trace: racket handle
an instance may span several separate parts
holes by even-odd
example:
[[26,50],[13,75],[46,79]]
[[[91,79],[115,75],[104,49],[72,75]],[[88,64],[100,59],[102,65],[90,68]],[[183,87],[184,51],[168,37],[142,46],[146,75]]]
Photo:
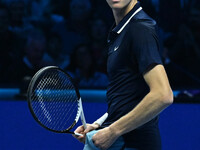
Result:
[[74,132],[74,135],[79,136],[83,136],[83,134],[78,133]]
[[81,111],[81,121],[84,127],[85,130],[87,127],[85,118],[83,109],[82,105],[82,101],[81,98],[79,99],[80,105],[81,109],[80,107]]

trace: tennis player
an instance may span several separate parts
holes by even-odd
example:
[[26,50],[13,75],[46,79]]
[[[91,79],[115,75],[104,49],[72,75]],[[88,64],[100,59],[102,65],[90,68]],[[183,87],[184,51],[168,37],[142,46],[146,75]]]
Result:
[[164,68],[159,53],[160,50],[158,38],[156,32],[156,22],[145,13],[137,0],[106,0],[113,12],[115,22],[109,34],[108,39],[109,48],[108,53],[107,72],[108,70],[109,83],[107,91],[108,112],[92,124],[88,124],[87,130],[82,126],[78,127],[75,132],[88,134],[87,135],[76,137],[79,141],[85,142],[84,150],[101,149],[118,150],[122,149],[129,150],[161,150],[161,141],[158,126],[158,114],[173,102],[173,94]]

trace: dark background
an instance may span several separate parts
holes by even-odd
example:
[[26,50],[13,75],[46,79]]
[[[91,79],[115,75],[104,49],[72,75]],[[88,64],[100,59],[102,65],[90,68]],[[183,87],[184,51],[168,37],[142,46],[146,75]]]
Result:
[[[28,77],[32,77],[35,72],[42,67],[49,65],[56,65],[68,72],[80,83],[80,88],[106,88],[107,83],[106,74],[106,59],[107,55],[106,42],[108,32],[114,21],[112,13],[105,0],[24,0],[0,0],[0,54],[0,87],[20,87],[23,83],[24,78]],[[200,22],[200,5],[198,0],[144,0],[140,0],[141,4],[146,12],[157,21],[158,27],[158,34],[160,38],[161,48],[160,52],[169,77],[170,82],[173,89],[195,89],[199,88],[200,80],[200,71],[199,67],[200,61],[200,32],[199,28]]]
[[[0,0],[0,119],[0,150],[53,150],[58,149],[75,150],[80,149],[84,146],[69,135],[52,133],[39,126],[34,120],[29,112],[26,100],[26,93],[27,87],[32,76],[42,67],[50,65],[56,65],[72,75],[81,90],[81,95],[83,98],[83,105],[87,122],[91,123],[106,111],[105,97],[107,82],[106,69],[107,47],[106,42],[108,32],[114,21],[111,10],[107,5],[105,0]],[[160,128],[163,145],[163,150],[199,150],[200,146],[199,141],[200,137],[199,124],[200,108],[199,104],[200,100],[200,71],[199,67],[200,63],[200,0],[140,0],[144,10],[153,18],[157,21],[161,48],[160,52],[174,93],[175,103],[164,111],[161,115],[160,120]]]

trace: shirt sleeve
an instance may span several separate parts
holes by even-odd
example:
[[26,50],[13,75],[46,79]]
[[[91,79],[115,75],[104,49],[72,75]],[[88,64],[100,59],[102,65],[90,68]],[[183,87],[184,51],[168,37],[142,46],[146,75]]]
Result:
[[138,64],[138,69],[141,74],[145,74],[148,71],[153,67],[158,64],[162,64],[162,62],[159,50],[160,51],[158,38],[154,29],[153,28],[149,28],[146,26],[138,23],[138,24],[135,25],[130,29],[131,33],[131,53],[132,57],[131,58],[136,60],[137,66]]

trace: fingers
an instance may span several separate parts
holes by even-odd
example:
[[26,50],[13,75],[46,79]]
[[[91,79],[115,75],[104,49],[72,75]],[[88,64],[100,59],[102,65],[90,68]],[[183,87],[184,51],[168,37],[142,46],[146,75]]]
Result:
[[84,143],[85,143],[85,134],[81,133],[83,134],[79,136],[74,134],[72,136],[78,140],[79,142]]
[[96,125],[91,124],[87,124],[87,128],[85,129],[83,125],[78,127],[74,132],[79,134],[83,134],[81,135],[75,135],[74,133],[73,137],[77,139],[79,141],[83,143],[85,143],[85,137],[87,133],[91,131],[96,129],[98,126]]
[[95,127],[90,126],[88,126],[84,131],[85,134],[95,129],[93,128]]
[[81,126],[80,126],[73,132],[80,133],[82,132],[83,134],[84,130],[85,130],[83,125]]
[[80,126],[73,132],[78,133],[83,135],[77,135],[73,134],[72,136],[78,140],[79,142],[84,143],[85,143],[85,135],[84,130],[85,130],[83,126],[84,125]]
[[85,129],[84,133],[87,133],[98,128],[100,126],[96,124],[87,124],[87,128]]

